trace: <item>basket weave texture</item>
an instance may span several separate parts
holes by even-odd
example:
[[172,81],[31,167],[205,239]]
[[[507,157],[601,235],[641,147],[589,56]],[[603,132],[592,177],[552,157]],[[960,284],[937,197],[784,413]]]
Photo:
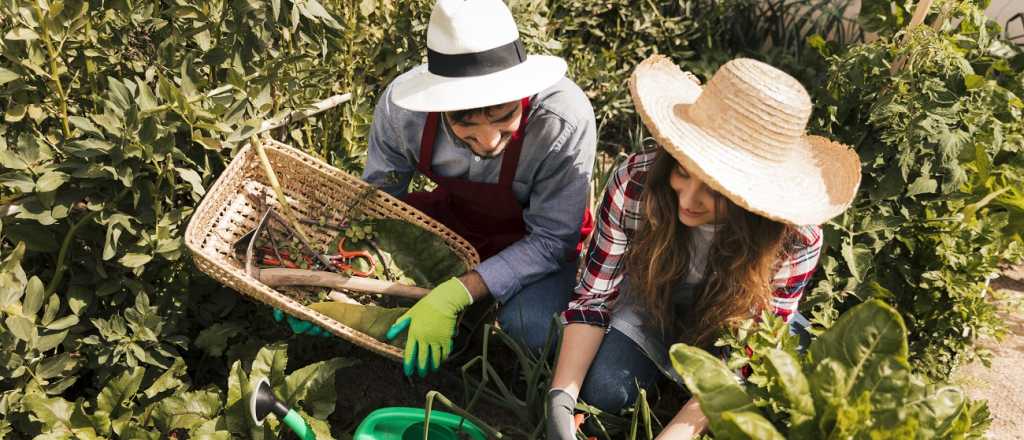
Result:
[[[256,227],[262,213],[254,200],[266,199],[266,205],[280,211],[278,202],[261,166],[256,150],[246,144],[213,185],[194,213],[186,230],[185,241],[199,269],[224,285],[296,317],[313,323],[348,341],[395,360],[403,358],[400,350],[340,323],[303,305],[294,298],[306,294],[311,295],[322,288],[288,287],[275,290],[245,272],[244,262],[235,259],[233,245],[237,240]],[[328,221],[340,223],[342,212],[358,197],[365,195],[368,185],[363,181],[295,148],[273,140],[264,140],[263,146],[290,206],[296,215],[311,218],[326,216]],[[478,254],[468,242],[443,225],[394,197],[377,190],[360,203],[360,210],[365,217],[402,219],[440,236],[469,269],[479,264]],[[323,249],[335,237],[318,227],[306,227],[306,231],[314,247]],[[357,297],[363,293],[345,291]]]

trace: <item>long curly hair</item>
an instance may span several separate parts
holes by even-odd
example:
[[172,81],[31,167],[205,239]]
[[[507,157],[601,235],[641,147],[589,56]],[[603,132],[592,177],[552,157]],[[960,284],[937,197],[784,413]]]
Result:
[[671,308],[671,296],[689,271],[691,256],[691,229],[678,220],[678,196],[669,183],[669,177],[679,163],[660,147],[654,162],[647,175],[641,200],[642,221],[626,252],[625,262],[632,293],[641,296],[643,304],[664,331],[670,318],[672,332],[683,342],[708,348],[723,329],[737,324],[768,305],[771,297],[771,281],[776,264],[783,252],[783,245],[794,231],[791,227],[750,212],[736,205],[716,192],[714,212],[721,212],[719,204],[725,204],[725,218],[715,220],[719,225],[708,252],[706,268],[696,268],[704,273],[703,282],[695,289],[693,306],[676,314]]

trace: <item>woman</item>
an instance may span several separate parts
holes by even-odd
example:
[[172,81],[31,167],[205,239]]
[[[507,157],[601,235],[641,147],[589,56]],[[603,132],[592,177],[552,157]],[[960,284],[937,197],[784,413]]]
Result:
[[[850,148],[805,133],[812,106],[806,91],[794,78],[762,62],[737,58],[723,66],[702,90],[695,77],[680,70],[665,57],[655,55],[637,66],[629,84],[635,107],[660,148],[631,156],[609,181],[598,212],[598,229],[588,251],[587,265],[568,310],[563,314],[564,334],[549,397],[549,439],[573,439],[572,411],[578,398],[605,411],[616,413],[634,401],[638,387],[650,390],[662,374],[683,385],[668,359],[668,347],[677,341],[710,348],[722,330],[751,317],[767,307],[788,320],[816,266],[822,241],[819,225],[844,211],[852,201],[860,181],[860,160]],[[707,424],[696,400],[690,399],[664,429],[660,438],[688,438],[702,432]]]

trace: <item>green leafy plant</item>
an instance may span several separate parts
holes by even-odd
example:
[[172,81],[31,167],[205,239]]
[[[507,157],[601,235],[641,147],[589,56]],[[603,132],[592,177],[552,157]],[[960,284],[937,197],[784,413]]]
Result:
[[[683,378],[709,420],[711,430],[717,438],[755,439],[810,438],[979,438],[989,421],[986,405],[968,401],[961,390],[953,386],[931,385],[912,371],[908,359],[907,330],[898,312],[881,301],[871,300],[850,309],[830,328],[813,341],[804,354],[796,352],[796,336],[789,336],[784,322],[768,316],[764,326],[753,331],[750,325],[725,341],[738,349],[729,365],[701,349],[684,344],[676,344],[670,349],[673,365]],[[748,366],[752,372],[749,381],[740,384],[730,366]]]
[[316,362],[286,374],[287,348],[279,344],[262,348],[253,360],[248,374],[238,360],[233,364],[228,379],[226,396],[217,388],[193,389],[186,383],[184,363],[179,359],[172,368],[155,378],[147,377],[146,368],[136,367],[110,379],[94,400],[78,399],[72,402],[60,397],[48,397],[43,392],[30,392],[21,400],[34,421],[40,423],[40,433],[51,438],[113,438],[160,439],[171,433],[186,433],[190,438],[227,439],[240,435],[250,438],[275,438],[284,427],[271,418],[261,428],[250,419],[248,401],[258,378],[269,378],[279,399],[301,413],[320,439],[334,439],[324,419],[333,412],[335,403],[334,380],[336,370],[352,365],[354,361],[338,358]]
[[[934,379],[946,379],[959,364],[988,354],[974,348],[978,337],[999,336],[1005,331],[988,282],[999,275],[1001,267],[1024,259],[1020,192],[1024,149],[1024,51],[1000,38],[998,26],[986,18],[975,0],[938,2],[933,7],[933,25],[896,32],[897,27],[881,26],[881,38],[828,56],[828,78],[816,92],[815,129],[854,147],[862,159],[863,183],[853,207],[825,228],[828,247],[838,252],[822,257],[820,280],[806,303],[819,323],[829,327],[841,311],[874,296],[891,302],[902,314],[910,332],[910,351],[913,364]],[[900,23],[904,2],[866,2],[863,14],[874,17],[886,10],[890,21]],[[903,59],[902,69],[893,65]]]

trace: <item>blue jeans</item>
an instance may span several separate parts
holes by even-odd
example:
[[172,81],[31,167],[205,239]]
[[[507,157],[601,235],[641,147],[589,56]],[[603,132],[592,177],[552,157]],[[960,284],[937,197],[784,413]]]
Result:
[[[566,310],[575,282],[576,266],[572,263],[565,263],[559,270],[523,287],[521,291],[514,295],[501,305],[498,312],[498,320],[503,331],[519,341],[526,347],[536,353],[544,348],[554,317]],[[552,351],[557,343],[558,333],[552,343]]]
[[[663,376],[658,368],[633,340],[613,328],[605,337],[583,383],[580,395],[582,401],[609,413],[618,414],[624,409],[630,407],[636,399],[641,388],[651,395],[656,384]],[[810,342],[810,334],[806,329],[811,323],[799,313],[794,313],[790,320],[790,333],[800,336],[800,344],[797,350],[803,351]]]

